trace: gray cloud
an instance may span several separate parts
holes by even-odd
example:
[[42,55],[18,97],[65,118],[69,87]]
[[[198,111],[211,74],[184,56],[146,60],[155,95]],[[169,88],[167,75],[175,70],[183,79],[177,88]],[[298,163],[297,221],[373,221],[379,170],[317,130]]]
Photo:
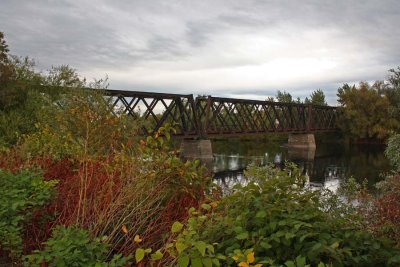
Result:
[[27,55],[36,59],[40,68],[47,69],[52,65],[69,64],[89,78],[109,74],[112,87],[118,89],[136,89],[193,93],[210,93],[220,95],[265,97],[284,89],[294,96],[304,97],[317,88],[323,88],[331,103],[335,102],[336,90],[343,82],[382,79],[387,75],[387,69],[400,65],[400,2],[396,0],[373,0],[363,1],[347,0],[335,1],[289,0],[263,1],[259,0],[209,1],[108,1],[104,0],[62,1],[24,1],[1,0],[0,5],[0,31],[4,31],[12,53],[23,56]]

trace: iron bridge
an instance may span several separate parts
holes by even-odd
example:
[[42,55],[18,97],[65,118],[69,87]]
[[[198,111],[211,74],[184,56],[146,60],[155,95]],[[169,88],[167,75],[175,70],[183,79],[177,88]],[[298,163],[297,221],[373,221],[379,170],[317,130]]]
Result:
[[306,133],[329,132],[338,130],[335,123],[337,113],[335,107],[306,104],[288,103],[216,97],[210,96],[199,96],[194,98],[192,94],[188,95],[146,92],[113,90],[105,90],[106,95],[110,98],[114,110],[143,121],[142,131],[144,135],[151,135],[156,133],[160,127],[170,124],[176,129],[175,137],[196,139],[229,136],[256,135],[272,133]]

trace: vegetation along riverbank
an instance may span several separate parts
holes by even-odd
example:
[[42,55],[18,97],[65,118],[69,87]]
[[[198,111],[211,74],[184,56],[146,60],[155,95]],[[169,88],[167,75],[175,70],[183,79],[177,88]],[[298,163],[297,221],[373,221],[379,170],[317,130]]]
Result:
[[[397,96],[398,80],[370,87],[363,83],[358,87],[343,86],[339,91],[343,129],[353,137],[388,139],[387,157],[393,161],[393,173],[378,185],[379,195],[370,195],[364,186],[349,179],[336,194],[326,189],[316,190],[310,189],[296,166],[289,162],[283,170],[267,166],[250,165],[246,170],[247,184],[234,186],[229,195],[224,196],[197,161],[181,161],[176,152],[169,147],[170,135],[175,129],[166,125],[151,137],[143,138],[137,132],[143,121],[130,118],[114,109],[117,115],[111,115],[112,103],[103,97],[100,90],[106,88],[107,80],[88,82],[68,66],[55,67],[46,73],[36,72],[33,61],[26,58],[10,57],[2,35],[0,35],[0,65],[1,71],[0,98],[0,251],[3,259],[17,266],[254,266],[319,266],[400,266],[400,179],[399,170],[400,137],[394,133],[398,130]],[[364,93],[379,112],[372,117],[359,112],[368,121],[367,126],[357,123],[349,124],[347,120],[354,120],[352,108],[362,108],[352,102],[359,98],[352,95]],[[394,119],[382,121],[375,116],[389,117]],[[97,88],[98,92],[81,88]],[[398,72],[393,71],[394,78],[398,79]]]

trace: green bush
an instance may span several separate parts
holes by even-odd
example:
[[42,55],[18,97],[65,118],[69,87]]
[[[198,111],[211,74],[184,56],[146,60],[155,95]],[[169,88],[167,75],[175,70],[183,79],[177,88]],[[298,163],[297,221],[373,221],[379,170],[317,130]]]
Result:
[[[377,238],[361,228],[361,223],[354,214],[350,213],[353,209],[343,209],[343,202],[336,211],[337,198],[330,201],[326,198],[330,196],[325,192],[304,187],[305,181],[295,166],[289,166],[283,171],[267,167],[256,167],[252,166],[247,171],[248,182],[246,186],[236,185],[230,195],[223,198],[217,208],[207,215],[206,221],[203,214],[198,215],[189,220],[189,228],[196,233],[196,241],[201,240],[207,244],[215,244],[215,255],[223,255],[227,256],[224,266],[235,266],[235,255],[250,250],[254,252],[256,262],[265,266],[304,266],[308,264],[312,266],[322,266],[326,264],[334,266],[398,266],[400,259],[399,250],[393,249],[393,244],[386,240]],[[193,229],[193,219],[198,224],[198,228]]]
[[22,242],[23,224],[29,222],[33,212],[34,211],[46,204],[53,194],[53,189],[57,182],[55,181],[43,181],[42,177],[34,172],[24,171],[14,174],[0,170],[0,241],[1,249],[9,252],[10,256],[14,258],[18,257],[22,250]]
[[388,142],[387,147],[385,151],[385,154],[392,164],[396,169],[396,170],[400,170],[400,134],[396,134],[394,135],[393,135],[389,138],[387,144]]
[[112,267],[125,266],[130,263],[132,256],[124,257],[120,254],[114,255],[111,259],[107,259],[106,254],[108,245],[100,240],[99,238],[91,239],[86,231],[75,227],[70,227],[66,228],[62,226],[58,226],[53,229],[51,238],[44,242],[45,246],[44,250],[40,251],[34,251],[34,253],[25,257],[24,262],[24,266],[41,266],[45,263],[49,266],[63,266],[102,267],[108,266]]

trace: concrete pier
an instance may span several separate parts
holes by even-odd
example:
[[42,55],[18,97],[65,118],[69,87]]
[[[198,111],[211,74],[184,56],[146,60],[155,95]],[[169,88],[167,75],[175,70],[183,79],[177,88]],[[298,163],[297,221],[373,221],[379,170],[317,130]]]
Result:
[[316,148],[300,148],[288,147],[288,156],[289,160],[299,160],[308,162],[312,162],[314,160],[315,156]]
[[288,147],[302,149],[300,148],[309,149],[316,149],[316,146],[314,134],[289,134],[288,143]]
[[213,159],[213,155],[212,151],[211,140],[192,140],[184,139],[181,144],[180,149],[180,156],[185,159],[198,159],[204,162],[209,161]]

